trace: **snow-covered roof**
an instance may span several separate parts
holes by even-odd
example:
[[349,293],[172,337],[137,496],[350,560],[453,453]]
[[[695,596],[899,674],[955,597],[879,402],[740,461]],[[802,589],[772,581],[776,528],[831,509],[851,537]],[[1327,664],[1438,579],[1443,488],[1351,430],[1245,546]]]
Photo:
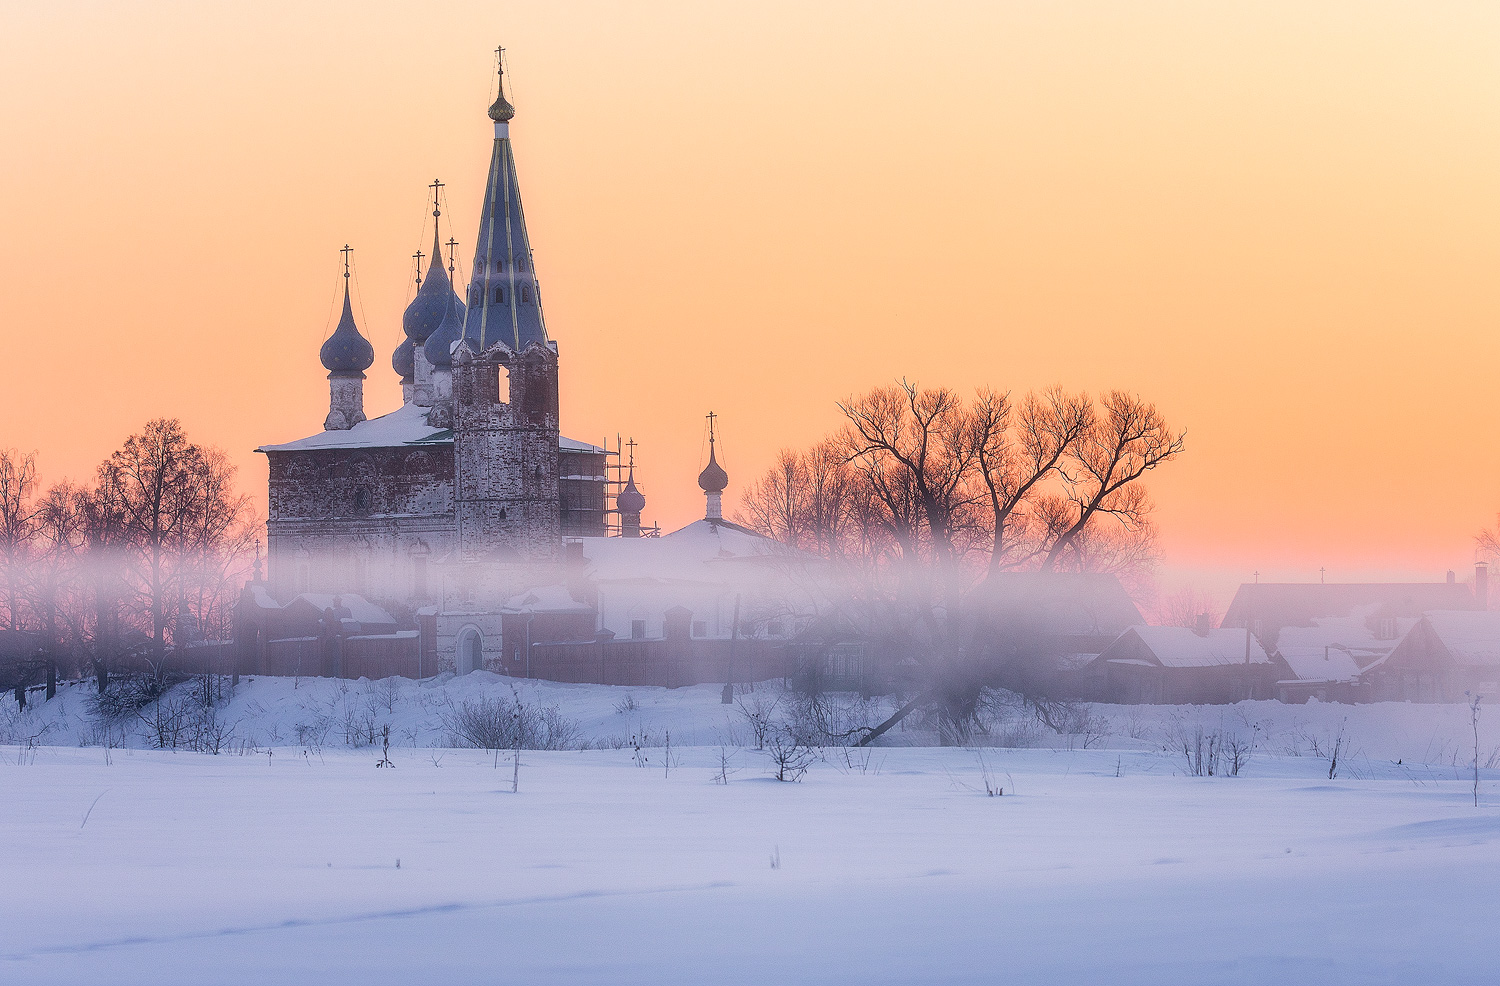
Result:
[[[1246,663],[1247,633],[1240,629],[1225,628],[1208,630],[1205,635],[1191,628],[1160,626],[1136,626],[1127,631],[1137,636],[1160,666],[1170,668],[1185,668],[1242,665]],[[1249,641],[1249,664],[1267,664],[1271,661],[1260,642],[1251,637]],[[1105,659],[1115,660],[1106,650]]]
[[[432,427],[427,422],[428,407],[407,403],[390,413],[366,420],[345,430],[326,430],[292,442],[261,446],[255,451],[264,452],[300,451],[330,449],[388,448],[425,444],[452,444],[452,430]],[[586,452],[605,452],[601,447],[560,436],[559,447],[563,451]]]
[[727,521],[702,519],[658,538],[591,537],[582,539],[584,554],[595,578],[604,581],[648,578],[661,580],[724,581],[728,575],[724,566],[769,565],[785,561],[814,561],[816,557]]
[[1330,682],[1351,681],[1358,677],[1368,665],[1362,665],[1349,652],[1330,647],[1325,650],[1297,649],[1290,651],[1279,647],[1278,651],[1291,669],[1297,680],[1307,682]]
[[1416,624],[1417,619],[1405,617],[1394,618],[1393,637],[1382,639],[1371,629],[1370,622],[1380,607],[1373,605],[1357,606],[1348,616],[1313,618],[1313,626],[1290,626],[1282,628],[1277,638],[1276,650],[1302,681],[1335,681],[1350,680],[1389,654],[1402,636]]
[[1460,665],[1473,666],[1500,667],[1500,612],[1470,611],[1437,611],[1427,613],[1424,618],[1453,659]]
[[515,612],[530,613],[581,613],[592,612],[592,607],[575,599],[565,586],[556,585],[538,587],[508,599],[504,608]]
[[397,624],[395,618],[383,609],[357,594],[301,593],[293,601],[302,600],[321,612],[333,608],[344,608],[350,613],[347,619],[363,625]]

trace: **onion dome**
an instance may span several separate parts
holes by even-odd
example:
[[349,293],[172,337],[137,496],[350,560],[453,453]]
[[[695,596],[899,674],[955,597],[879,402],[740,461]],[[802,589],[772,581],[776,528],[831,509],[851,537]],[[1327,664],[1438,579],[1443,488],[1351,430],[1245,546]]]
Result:
[[414,344],[408,339],[403,339],[394,352],[392,358],[392,366],[397,375],[403,379],[408,379],[414,376]]
[[640,514],[646,505],[646,499],[639,491],[635,483],[632,464],[629,472],[626,485],[617,496],[616,501],[617,509],[623,513]]
[[332,373],[360,373],[372,366],[374,359],[373,347],[358,330],[353,317],[348,282],[349,275],[346,271],[345,293],[342,316],[335,330],[321,348],[320,357],[323,366]]
[[515,107],[504,97],[503,70],[503,60],[499,66],[499,80],[497,99],[488,110],[488,114],[491,120],[496,123],[507,123],[515,116]]
[[433,247],[430,267],[415,297],[408,306],[403,316],[403,328],[408,338],[417,345],[422,345],[437,328],[453,305],[457,304],[461,322],[464,314],[462,301],[454,293],[449,275],[443,264],[443,254],[435,222]]
[[459,302],[454,298],[449,305],[445,316],[423,345],[424,354],[429,364],[436,368],[446,368],[451,366],[451,351],[454,343],[458,342],[463,336],[463,317],[459,310]]
[[717,463],[714,448],[714,440],[711,433],[710,438],[710,461],[698,478],[699,487],[706,493],[716,494],[721,493],[727,487],[728,477],[724,469]]

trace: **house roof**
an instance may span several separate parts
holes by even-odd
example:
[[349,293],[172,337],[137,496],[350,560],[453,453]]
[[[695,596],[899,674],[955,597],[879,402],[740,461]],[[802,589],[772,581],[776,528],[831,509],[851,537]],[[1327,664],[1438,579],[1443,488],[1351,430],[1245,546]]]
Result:
[[[1144,651],[1158,666],[1166,668],[1194,668],[1239,665],[1247,664],[1247,634],[1245,630],[1228,628],[1215,629],[1202,633],[1186,627],[1152,626],[1133,626],[1099,656],[1099,661],[1137,663],[1139,651],[1129,646],[1128,638],[1134,636],[1144,647]],[[1258,641],[1250,636],[1248,644],[1249,664],[1267,665],[1271,659]]]
[[321,613],[329,609],[342,608],[348,612],[347,618],[363,626],[396,625],[398,621],[384,609],[370,602],[360,595],[349,593],[336,594],[322,593],[303,593],[295,597],[285,608],[290,608],[299,602],[304,602]]
[[1423,621],[1458,665],[1473,667],[1500,667],[1500,612],[1466,611],[1438,611],[1426,614]]
[[575,599],[567,588],[561,585],[550,585],[538,587],[512,597],[507,602],[504,609],[518,613],[589,613],[594,611],[592,607]]
[[658,538],[583,537],[584,553],[595,578],[605,581],[646,578],[679,581],[726,581],[732,568],[743,572],[748,567],[761,568],[783,562],[816,562],[822,559],[728,521],[703,519]]
[[1391,653],[1400,638],[1418,622],[1416,618],[1394,617],[1394,636],[1381,639],[1371,627],[1371,619],[1378,606],[1357,606],[1348,617],[1314,617],[1311,626],[1290,626],[1282,628],[1276,641],[1276,651],[1290,667],[1298,679],[1313,681],[1336,681],[1349,680]]
[[1261,583],[1241,585],[1221,622],[1225,626],[1250,626],[1258,619],[1266,631],[1279,627],[1311,626],[1318,617],[1347,617],[1363,607],[1368,613],[1415,618],[1428,610],[1469,610],[1477,608],[1472,591],[1463,583]]

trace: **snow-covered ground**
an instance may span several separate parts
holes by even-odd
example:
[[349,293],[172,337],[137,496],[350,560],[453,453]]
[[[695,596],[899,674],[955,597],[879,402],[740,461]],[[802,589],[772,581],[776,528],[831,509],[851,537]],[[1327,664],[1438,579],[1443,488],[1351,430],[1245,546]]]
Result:
[[[829,750],[797,784],[776,782],[715,689],[655,690],[519,684],[526,702],[557,704],[600,749],[523,752],[518,772],[507,753],[448,748],[443,710],[511,689],[510,681],[473,676],[391,689],[313,680],[247,680],[229,704],[239,733],[220,755],[93,745],[81,690],[22,715],[0,709],[9,736],[50,723],[40,745],[0,747],[0,983],[386,984],[441,983],[1495,983],[1500,957],[1493,930],[1500,911],[1500,770],[1486,768],[1477,809],[1460,745],[1469,726],[1466,709],[1433,706],[1285,707],[1268,702],[1213,709],[1097,709],[1109,735],[1007,734],[1034,747],[978,750],[895,745],[858,755]],[[1172,742],[1203,724],[1208,731],[1246,730],[1258,744],[1240,777],[1189,777]],[[394,768],[377,768],[378,748],[344,746],[338,704],[374,695],[392,728]],[[1325,745],[1341,724],[1355,751],[1331,781]],[[613,737],[670,732],[673,748],[614,746]],[[322,741],[307,735],[309,709],[334,719]]]

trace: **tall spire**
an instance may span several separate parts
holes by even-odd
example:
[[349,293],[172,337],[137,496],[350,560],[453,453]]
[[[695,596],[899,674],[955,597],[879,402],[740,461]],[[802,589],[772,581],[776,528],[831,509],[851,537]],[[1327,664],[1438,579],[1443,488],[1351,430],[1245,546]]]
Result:
[[516,110],[504,95],[503,49],[497,49],[500,75],[499,96],[488,112],[496,130],[476,244],[463,335],[480,352],[499,342],[518,352],[535,343],[546,345],[548,340],[524,217],[512,148],[508,129]]

